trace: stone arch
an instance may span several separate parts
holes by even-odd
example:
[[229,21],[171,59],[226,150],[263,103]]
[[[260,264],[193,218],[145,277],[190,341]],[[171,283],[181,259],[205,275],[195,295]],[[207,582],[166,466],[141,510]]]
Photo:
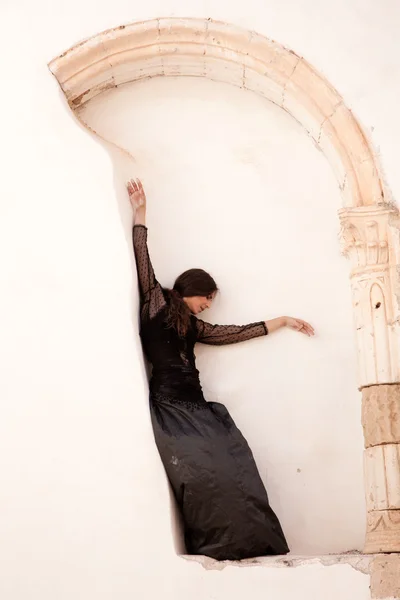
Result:
[[207,19],[190,19],[166,18],[124,25],[101,33],[73,47],[50,62],[49,67],[59,82],[73,111],[95,96],[123,84],[154,76],[200,76],[232,84],[259,94],[281,107],[290,114],[304,127],[331,164],[343,195],[345,206],[367,206],[381,203],[385,198],[377,160],[360,126],[351,111],[346,107],[340,94],[303,58],[279,44],[257,33],[244,30],[228,24]]
[[[332,166],[342,194],[344,207],[339,214],[342,227],[343,252],[351,258],[351,277],[359,369],[358,378],[363,394],[363,422],[365,435],[366,493],[368,514],[366,552],[400,552],[400,489],[397,485],[400,462],[400,432],[390,424],[400,415],[399,325],[400,321],[398,272],[399,242],[399,215],[397,209],[386,201],[378,159],[354,115],[345,105],[342,97],[306,60],[279,44],[257,33],[209,19],[165,18],[130,24],[108,30],[78,44],[51,61],[48,67],[57,79],[72,110],[77,114],[82,106],[96,96],[121,85],[156,76],[197,76],[227,83],[252,91],[277,104],[301,124]],[[379,280],[379,299],[371,310],[370,289]],[[385,454],[389,445],[392,452],[391,469],[387,468]],[[385,415],[379,426],[382,430],[378,436],[375,424],[380,415]]]

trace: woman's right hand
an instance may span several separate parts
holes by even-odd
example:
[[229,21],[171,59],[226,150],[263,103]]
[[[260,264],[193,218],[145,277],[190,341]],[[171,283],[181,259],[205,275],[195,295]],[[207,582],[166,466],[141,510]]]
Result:
[[135,211],[141,209],[145,211],[146,207],[146,197],[141,181],[138,179],[131,179],[127,184],[127,188],[129,196],[130,204],[131,202],[132,207]]

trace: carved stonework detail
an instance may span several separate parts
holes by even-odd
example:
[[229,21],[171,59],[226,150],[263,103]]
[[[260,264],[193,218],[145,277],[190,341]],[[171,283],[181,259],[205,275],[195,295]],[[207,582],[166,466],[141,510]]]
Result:
[[400,509],[400,444],[384,444],[366,449],[364,454],[365,462],[365,475],[366,497],[367,507],[368,511],[377,510]]
[[382,511],[373,511],[368,513],[367,520],[367,527],[366,542],[364,551],[367,553],[394,552],[400,552],[400,510],[384,510]]
[[354,318],[358,351],[359,379],[360,387],[374,384],[389,383],[395,380],[398,372],[397,356],[398,354],[395,342],[395,334],[391,325],[393,312],[392,308],[389,271],[378,273],[357,274],[353,276],[351,282],[353,294],[353,300]]
[[362,423],[364,431],[365,445],[367,448],[381,444],[389,444],[400,443],[400,384],[395,384],[391,385],[380,385],[368,387],[362,390]]
[[342,209],[339,213],[341,224],[341,237],[343,252],[350,258],[352,295],[356,333],[359,381],[359,387],[396,382],[400,381],[399,348],[399,312],[396,294],[398,276],[395,268],[398,251],[399,232],[397,228],[397,210],[386,206]]
[[390,208],[373,206],[347,209],[343,209],[339,211],[339,215],[341,223],[341,233],[343,253],[351,258],[353,269],[357,270],[355,271],[368,267],[385,266],[389,264],[390,252],[390,242],[389,217],[392,213],[396,215],[396,211]]
[[366,501],[368,514],[365,553],[394,552],[400,552],[400,384],[371,386],[362,390],[363,402],[362,417],[366,448],[364,458]]
[[388,251],[388,243],[386,239],[379,239],[379,229],[377,221],[367,221],[364,226],[364,237],[360,232],[353,224],[349,223],[344,226],[343,234],[344,242],[344,252],[349,254],[354,251],[357,266],[376,265],[383,265],[388,263],[389,254]]

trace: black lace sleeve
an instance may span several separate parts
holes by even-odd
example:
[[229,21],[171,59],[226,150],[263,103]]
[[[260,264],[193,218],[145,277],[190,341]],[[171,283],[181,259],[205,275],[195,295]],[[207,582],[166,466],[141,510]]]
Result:
[[153,319],[161,309],[165,307],[166,303],[162,288],[156,279],[149,255],[147,245],[147,228],[143,225],[135,225],[133,228],[133,246],[136,260],[136,264],[140,291],[141,305],[141,314],[142,320]]
[[264,321],[257,322],[242,326],[230,325],[213,325],[205,322],[199,319],[196,319],[196,341],[206,344],[215,345],[224,345],[237,343],[269,334]]

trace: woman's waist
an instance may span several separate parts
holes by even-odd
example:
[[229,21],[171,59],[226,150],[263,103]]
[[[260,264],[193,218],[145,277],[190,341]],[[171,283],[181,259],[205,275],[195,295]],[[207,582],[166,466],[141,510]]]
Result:
[[201,386],[199,378],[199,373],[196,369],[178,366],[174,367],[169,366],[168,368],[153,368],[152,376],[150,382],[150,387],[152,391],[156,391],[162,393],[185,392],[185,391],[189,392],[194,390],[201,391]]
[[176,363],[168,362],[161,365],[160,364],[152,365],[152,376],[160,379],[177,378],[183,378],[181,379],[192,378],[199,379],[199,372],[194,365],[190,364]]

